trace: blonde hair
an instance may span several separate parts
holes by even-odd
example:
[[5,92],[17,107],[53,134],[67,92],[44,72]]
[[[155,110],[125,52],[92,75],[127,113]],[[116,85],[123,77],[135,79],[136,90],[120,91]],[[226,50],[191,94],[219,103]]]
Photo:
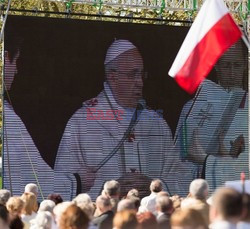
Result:
[[113,220],[113,227],[116,229],[136,229],[138,225],[138,221],[137,220],[135,211],[127,210],[122,210],[124,211],[117,212]]
[[24,203],[22,199],[20,198],[22,197],[13,196],[15,197],[10,197],[6,204],[7,209],[11,214],[16,215],[20,215],[24,206]]
[[176,226],[180,227],[189,226],[189,227],[194,229],[199,228],[208,229],[208,225],[206,224],[205,220],[201,214],[197,210],[191,209],[179,209],[181,210],[177,210],[172,214],[170,222],[172,227]]
[[63,212],[59,220],[59,228],[62,229],[87,229],[88,227],[89,219],[87,215],[84,211],[82,211],[80,207],[79,207],[74,204],[72,204]]
[[23,213],[26,215],[31,215],[33,211],[34,212],[37,212],[38,206],[37,202],[37,198],[36,198],[35,194],[34,194],[30,192],[25,192],[21,197],[21,198],[24,202]]

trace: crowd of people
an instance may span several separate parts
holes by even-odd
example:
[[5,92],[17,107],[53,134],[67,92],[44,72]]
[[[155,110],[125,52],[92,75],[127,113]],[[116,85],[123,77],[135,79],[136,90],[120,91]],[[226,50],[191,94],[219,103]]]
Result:
[[151,183],[149,187],[151,194],[140,199],[140,192],[136,189],[131,189],[125,196],[121,196],[121,187],[118,181],[114,180],[107,181],[104,186],[101,195],[93,202],[87,193],[82,193],[77,196],[71,201],[63,201],[62,197],[58,194],[51,194],[39,204],[37,197],[39,193],[37,185],[32,183],[26,185],[24,192],[21,196],[11,196],[11,191],[4,189],[0,189],[0,228],[5,229],[66,229],[166,229],[170,228],[175,229],[204,229],[208,228],[217,229],[239,229],[250,228],[250,196],[247,192],[241,193],[229,187],[222,187],[218,189],[209,198],[209,187],[207,181],[202,179],[197,179],[191,182],[189,189],[189,195],[184,198],[176,195],[170,196],[168,192],[164,191],[164,186],[160,179],[154,179]]

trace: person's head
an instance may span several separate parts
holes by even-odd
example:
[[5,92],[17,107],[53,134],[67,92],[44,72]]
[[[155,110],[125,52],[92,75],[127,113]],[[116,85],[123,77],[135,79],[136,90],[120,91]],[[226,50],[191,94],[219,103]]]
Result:
[[187,208],[188,209],[180,209],[174,212],[171,217],[170,221],[171,225],[171,229],[208,229],[208,225],[206,224],[205,220],[200,213],[196,210]]
[[161,195],[157,195],[156,200],[156,210],[159,212],[168,213],[166,214],[171,214],[173,211],[173,203],[171,199],[167,196]]
[[177,210],[181,208],[181,206],[182,198],[180,196],[176,195],[172,196],[169,198],[172,200],[173,204],[174,211],[175,210]]
[[23,199],[24,205],[22,213],[26,215],[30,215],[34,212],[36,212],[38,208],[37,199],[35,195],[36,194],[34,194],[30,192],[25,192],[21,197],[22,201]]
[[156,218],[154,214],[150,212],[144,212],[137,215],[138,225],[139,223],[138,228],[141,229],[156,229],[158,226]]
[[111,201],[110,203],[110,198],[106,196],[100,195],[102,196],[98,196],[96,200],[96,207],[101,214],[111,210],[112,208]]
[[224,188],[220,188],[214,193],[213,197],[212,204],[210,207],[210,221],[213,222],[217,220],[225,220],[233,222],[238,222],[241,217],[242,217],[243,209],[243,200],[242,195],[235,190],[230,188],[228,188],[222,187]]
[[152,181],[150,185],[150,191],[153,192],[158,193],[162,191],[163,190],[163,186],[161,181],[158,179],[156,179]]
[[9,216],[7,208],[6,209],[5,205],[0,204],[0,228],[7,228],[9,221]]
[[51,229],[52,227],[53,217],[51,213],[52,212],[44,211],[40,211],[42,212],[38,212],[38,213],[33,221],[33,224],[36,229]]
[[93,203],[89,195],[85,193],[81,193],[83,194],[76,195],[78,196],[73,199],[73,203],[79,207],[87,214],[90,219],[93,217],[94,207]]
[[6,204],[7,209],[10,213],[14,215],[18,215],[20,216],[22,212],[22,210],[24,206],[24,201],[19,197],[10,197]]
[[55,202],[54,202],[51,200],[43,200],[40,204],[39,208],[39,212],[43,211],[47,211],[53,214],[53,210],[55,206]]
[[12,229],[22,229],[24,228],[24,224],[21,219],[20,216],[11,214],[9,214],[9,228]]
[[247,58],[248,56],[247,49],[244,44],[242,40],[239,40],[239,41],[230,47],[219,60],[217,64],[216,65],[216,69],[218,77],[218,81],[220,85],[226,89],[239,88],[244,88],[248,85],[242,85],[247,83],[244,82],[244,81],[248,74],[246,70],[247,70]]
[[104,187],[103,189],[105,194],[110,197],[112,198],[115,197],[119,198],[120,192],[120,186],[119,182],[114,180],[110,180],[110,181],[105,182]]
[[65,201],[65,202],[60,203],[55,206],[53,210],[54,216],[55,216],[55,220],[57,224],[58,225],[60,221],[60,219],[62,215],[67,208],[73,204],[73,203],[69,201]]
[[63,200],[60,194],[54,193],[53,194],[49,194],[47,198],[49,200],[50,200],[54,201],[56,205],[63,202]]
[[144,70],[143,61],[140,53],[136,46],[127,40],[115,40],[108,49],[107,52],[104,64],[105,66],[105,73],[106,79],[117,102],[122,106],[128,108],[132,108],[137,106],[138,102],[142,97],[143,80],[144,74]]
[[62,214],[59,221],[59,228],[62,229],[86,229],[88,228],[89,220],[88,216],[77,206],[73,204],[68,207],[67,208]]
[[169,193],[165,191],[161,191],[157,193],[157,196],[163,196],[170,197]]
[[124,210],[125,211],[117,212],[113,220],[113,228],[116,229],[137,229],[138,223],[136,216],[136,213],[134,211]]
[[141,199],[138,197],[133,196],[129,196],[128,198],[128,196],[125,198],[131,200],[134,204],[136,212],[137,210],[138,212],[139,206],[140,208]]
[[132,210],[136,211],[135,204],[131,199],[125,199],[121,200],[118,204],[117,208],[117,212],[123,211],[126,210]]
[[132,197],[130,196],[137,197],[139,198],[139,191],[136,189],[131,189],[129,192],[128,190],[127,197]]
[[192,197],[196,199],[202,200],[206,200],[208,196],[209,192],[209,187],[207,181],[203,179],[196,179],[192,181],[189,187],[189,192],[191,196]]
[[24,192],[27,193],[29,192],[34,194],[37,198],[38,194],[38,189],[37,185],[33,183],[30,183],[26,185],[25,188]]
[[8,200],[11,196],[11,194],[9,190],[5,189],[0,189],[0,204],[5,205],[6,205],[6,204]]

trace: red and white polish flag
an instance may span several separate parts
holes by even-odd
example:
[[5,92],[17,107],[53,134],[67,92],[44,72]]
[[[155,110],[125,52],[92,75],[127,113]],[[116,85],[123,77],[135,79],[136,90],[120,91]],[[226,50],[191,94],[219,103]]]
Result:
[[181,47],[169,72],[170,76],[174,77],[178,84],[186,91],[191,94],[195,92],[199,85],[206,77],[222,54],[242,36],[242,33],[230,14],[223,0],[206,0],[199,12],[186,37]]

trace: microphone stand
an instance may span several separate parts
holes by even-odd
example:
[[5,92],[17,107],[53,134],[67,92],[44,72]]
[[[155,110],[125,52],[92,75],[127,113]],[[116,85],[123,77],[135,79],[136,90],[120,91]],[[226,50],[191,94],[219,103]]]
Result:
[[[122,138],[111,152],[98,164],[96,170],[94,172],[96,173],[116,154],[123,144],[130,134],[131,134],[132,130],[137,123],[138,122],[138,118],[144,108],[144,105],[140,103],[139,102],[134,113],[132,117],[129,125]],[[136,113],[139,112],[138,114]]]

